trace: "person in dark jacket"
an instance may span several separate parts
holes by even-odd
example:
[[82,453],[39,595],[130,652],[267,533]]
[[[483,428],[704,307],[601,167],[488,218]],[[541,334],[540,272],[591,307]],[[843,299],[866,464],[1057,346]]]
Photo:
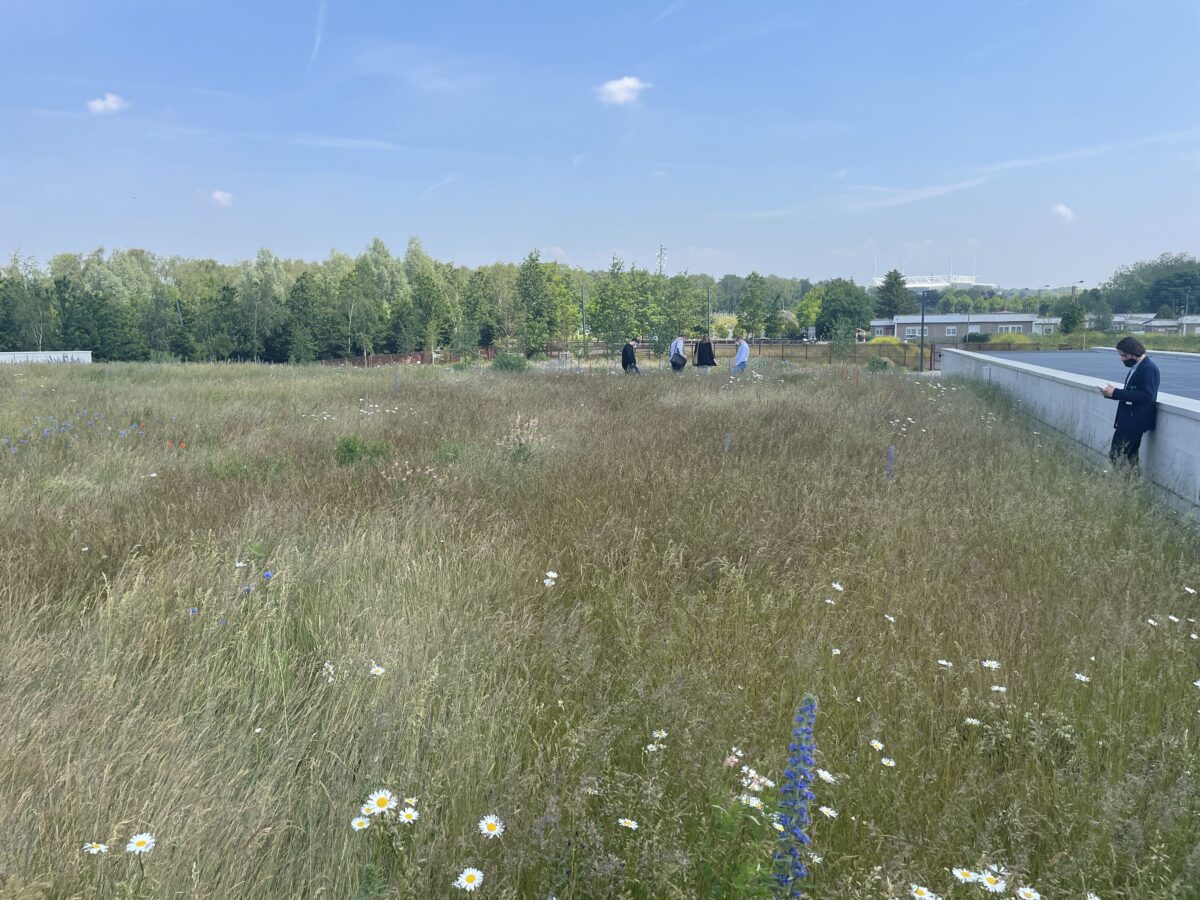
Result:
[[622,367],[627,374],[639,374],[639,371],[636,360],[636,349],[637,343],[636,339],[629,339],[622,349]]
[[1144,433],[1155,429],[1157,395],[1160,383],[1160,373],[1156,364],[1147,356],[1145,347],[1135,337],[1125,336],[1116,345],[1119,358],[1130,371],[1121,389],[1109,384],[1100,389],[1104,396],[1118,402],[1114,425],[1114,434],[1110,449],[1110,459],[1115,463],[1121,459],[1136,468],[1141,440]]
[[710,336],[706,334],[701,339],[694,347],[693,354],[693,366],[707,374],[717,364],[715,352]]

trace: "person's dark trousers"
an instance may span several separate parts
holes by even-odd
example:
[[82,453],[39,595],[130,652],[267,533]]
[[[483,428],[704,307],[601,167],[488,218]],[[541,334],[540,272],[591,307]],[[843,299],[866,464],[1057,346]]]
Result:
[[624,365],[624,371],[628,374],[640,374],[637,365],[633,363]]
[[1136,469],[1139,464],[1139,450],[1143,432],[1117,429],[1114,433],[1110,449],[1109,457],[1114,464],[1123,461]]

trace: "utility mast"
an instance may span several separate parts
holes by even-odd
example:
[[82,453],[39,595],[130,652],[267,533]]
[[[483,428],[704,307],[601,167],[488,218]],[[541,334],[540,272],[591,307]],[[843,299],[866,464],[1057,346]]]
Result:
[[661,276],[664,272],[666,257],[666,250],[665,246],[660,244],[657,255],[657,274]]

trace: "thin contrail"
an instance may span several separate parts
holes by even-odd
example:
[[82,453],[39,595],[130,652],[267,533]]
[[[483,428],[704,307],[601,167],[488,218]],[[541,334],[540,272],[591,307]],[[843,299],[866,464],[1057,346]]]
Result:
[[322,44],[324,21],[326,10],[326,0],[320,0],[315,30],[314,40],[309,61],[310,65],[315,60],[319,52]]

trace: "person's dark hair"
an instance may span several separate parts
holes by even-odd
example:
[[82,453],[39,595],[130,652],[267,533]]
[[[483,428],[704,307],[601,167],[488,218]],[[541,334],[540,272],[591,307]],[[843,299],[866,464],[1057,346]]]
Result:
[[711,343],[710,336],[706,334],[701,338],[700,343],[705,344]]
[[1145,355],[1146,349],[1140,341],[1131,336],[1125,336],[1115,345],[1118,351],[1132,356],[1139,357]]

